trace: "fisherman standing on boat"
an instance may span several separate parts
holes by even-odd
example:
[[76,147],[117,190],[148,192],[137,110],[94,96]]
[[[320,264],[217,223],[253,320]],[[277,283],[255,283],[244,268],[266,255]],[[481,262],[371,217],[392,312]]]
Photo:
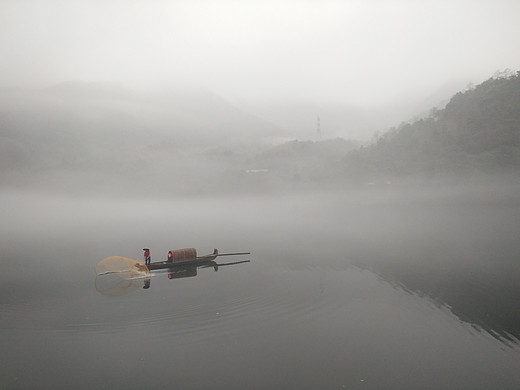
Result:
[[148,265],[151,263],[151,259],[150,250],[149,248],[145,248],[143,249],[144,253],[145,264]]

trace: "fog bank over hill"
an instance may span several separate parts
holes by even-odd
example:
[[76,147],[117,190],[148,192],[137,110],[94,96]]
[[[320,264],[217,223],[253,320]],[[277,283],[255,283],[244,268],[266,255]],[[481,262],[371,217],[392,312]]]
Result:
[[[520,92],[518,72],[508,71],[496,75],[476,87],[467,88],[456,94],[446,104],[417,112],[414,119],[403,118],[390,129],[381,127],[370,144],[331,134],[329,117],[309,109],[284,112],[284,106],[274,107],[288,118],[294,116],[294,124],[305,119],[298,114],[303,112],[314,124],[290,131],[232,105],[218,95],[202,90],[136,90],[118,84],[69,82],[41,89],[4,89],[0,91],[0,175],[3,187],[28,188],[92,193],[159,194],[203,194],[235,192],[270,192],[352,187],[374,182],[398,184],[411,181],[480,180],[482,175],[516,175],[520,169],[519,133]],[[348,121],[363,123],[369,115],[336,107],[336,115]],[[376,110],[365,126],[390,119]],[[317,115],[321,120],[318,133]]]
[[426,115],[433,108],[443,108],[454,94],[466,88],[471,84],[469,80],[461,79],[442,84],[428,94],[415,96],[405,100],[398,100],[378,106],[370,107],[357,104],[342,104],[328,100],[318,101],[297,99],[287,100],[273,99],[266,101],[245,100],[237,103],[238,107],[265,119],[285,130],[295,138],[302,140],[319,140],[317,133],[317,117],[319,117],[321,138],[334,138],[338,137],[362,141],[370,141],[374,136],[402,122],[411,120],[415,117]]
[[194,178],[210,176],[219,164],[215,156],[229,154],[232,149],[236,153],[252,153],[286,135],[276,126],[232,106],[220,97],[205,91],[164,90],[144,92],[109,83],[68,82],[43,89],[4,89],[0,91],[0,139],[3,185],[48,186],[58,189],[70,189],[101,185],[117,188],[142,187],[147,183],[169,182],[168,186],[177,187],[173,182],[186,183]]

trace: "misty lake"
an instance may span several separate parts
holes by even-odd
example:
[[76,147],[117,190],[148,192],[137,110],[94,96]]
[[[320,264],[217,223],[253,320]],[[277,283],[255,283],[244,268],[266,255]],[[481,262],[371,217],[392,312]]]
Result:
[[[520,193],[517,188],[440,189],[433,187],[405,191],[391,186],[321,194],[249,195],[220,197],[125,199],[3,192],[0,196],[1,303],[0,339],[3,351],[0,360],[0,389],[520,389]],[[169,279],[167,273],[154,273],[149,290],[139,287],[119,296],[102,295],[96,288],[95,264],[107,256],[118,255],[141,260],[143,247],[151,248],[152,261],[164,260],[170,249],[193,247],[201,254],[211,253],[217,247],[221,252],[250,251],[250,263],[198,270],[194,277]]]

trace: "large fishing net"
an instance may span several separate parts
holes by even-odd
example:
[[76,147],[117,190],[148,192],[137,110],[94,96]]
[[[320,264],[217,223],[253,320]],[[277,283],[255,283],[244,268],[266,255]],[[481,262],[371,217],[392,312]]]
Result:
[[111,273],[117,273],[130,272],[134,276],[142,276],[150,273],[149,269],[143,262],[136,260],[120,256],[112,256],[106,258],[99,262],[96,266],[96,274],[101,275]]
[[148,268],[143,262],[119,256],[112,256],[104,259],[96,265],[96,279],[95,284],[97,291],[104,295],[117,296],[122,295],[140,287],[145,287],[150,285],[150,272]]

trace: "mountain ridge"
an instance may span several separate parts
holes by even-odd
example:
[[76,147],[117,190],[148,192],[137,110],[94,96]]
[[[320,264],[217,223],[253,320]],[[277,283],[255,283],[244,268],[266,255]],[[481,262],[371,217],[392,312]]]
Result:
[[476,87],[455,94],[443,109],[433,109],[429,116],[391,129],[382,135],[371,145],[348,154],[343,161],[346,176],[388,177],[393,176],[417,176],[432,177],[453,174],[460,176],[493,172],[516,173],[520,167],[520,72],[490,78]]

